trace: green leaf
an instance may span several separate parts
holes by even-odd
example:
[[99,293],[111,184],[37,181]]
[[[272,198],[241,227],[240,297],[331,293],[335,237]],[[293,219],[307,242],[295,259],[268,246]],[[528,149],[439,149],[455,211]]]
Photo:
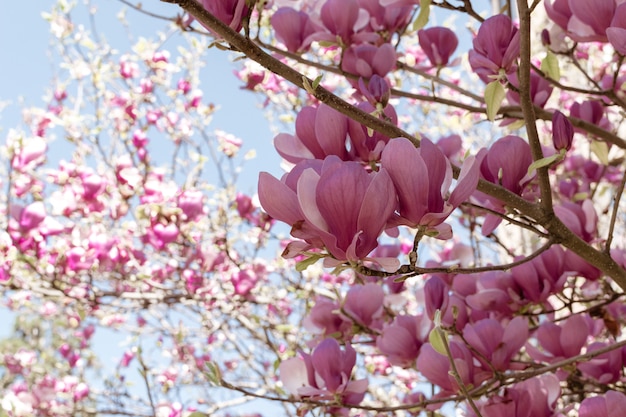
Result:
[[520,129],[525,126],[525,121],[522,119],[520,119],[506,126],[509,131],[517,130]]
[[548,50],[546,55],[544,59],[542,60],[540,68],[547,76],[554,80],[558,81],[560,78],[560,72],[559,63],[557,58],[555,54]]
[[607,166],[609,165],[608,150],[608,146],[606,142],[596,140],[592,140],[590,147],[591,151],[593,152],[603,165]]
[[312,87],[315,91],[319,85],[322,79],[323,75],[320,75],[316,77],[313,82]]
[[413,24],[413,31],[417,31],[424,27],[428,23],[430,11],[431,0],[421,0],[420,5],[420,10],[418,15]]
[[315,96],[315,90],[312,86],[307,77],[303,75],[302,78],[303,87],[305,91],[306,91],[313,96]]
[[446,346],[447,341],[445,339],[445,334],[440,327],[436,327],[429,333],[429,341],[434,350],[439,353],[443,355],[447,355]]
[[314,264],[320,259],[323,257],[319,255],[311,255],[310,257],[296,263],[296,269],[299,273],[304,271],[310,266]]
[[206,362],[205,365],[207,369],[206,373],[205,373],[210,382],[218,386],[221,385],[221,372],[219,368],[216,363],[212,362]]
[[533,162],[529,167],[528,170],[528,174],[537,169],[548,166],[552,164],[556,161],[562,158],[562,155],[557,153],[547,157],[538,160]]
[[497,113],[505,96],[505,90],[501,83],[496,80],[488,84],[485,90],[485,100],[487,108],[487,116],[490,121],[494,120]]

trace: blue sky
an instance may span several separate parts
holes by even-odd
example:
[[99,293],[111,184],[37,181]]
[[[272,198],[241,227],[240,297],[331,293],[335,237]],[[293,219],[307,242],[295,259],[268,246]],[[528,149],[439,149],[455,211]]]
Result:
[[[0,113],[0,137],[3,142],[8,129],[20,125],[20,109],[25,106],[42,105],[42,97],[50,83],[54,70],[49,54],[50,39],[48,23],[41,18],[42,12],[51,10],[54,0],[12,2],[9,12],[0,13],[0,55],[4,64],[0,67],[0,100],[6,106]],[[280,172],[278,166],[280,161],[271,144],[273,135],[259,105],[262,97],[240,89],[241,83],[232,73],[234,68],[228,53],[214,49],[209,50],[208,61],[201,78],[205,99],[218,105],[220,109],[214,116],[211,127],[229,132],[244,140],[244,149],[255,148],[259,154],[257,161],[248,164],[241,179],[246,192],[253,192],[258,170],[269,170],[277,176]],[[123,51],[129,44],[127,35],[115,16],[125,6],[117,0],[90,0],[91,5],[97,7],[96,27],[112,45]],[[127,17],[135,37],[141,36],[150,37],[167,27],[167,22],[145,16],[127,7]],[[173,16],[180,10],[177,6],[156,1],[143,1],[145,9],[156,13]],[[77,12],[74,18],[76,23],[86,23],[85,15]],[[174,36],[164,47],[174,49],[179,36]],[[81,5],[76,11],[85,9]]]
[[[4,144],[8,130],[21,125],[21,108],[44,105],[42,98],[51,81],[55,71],[49,53],[50,46],[49,25],[41,16],[42,12],[49,11],[55,3],[55,0],[14,1],[0,16],[0,54],[3,64],[0,68],[0,101],[4,106],[0,105],[0,144]],[[244,151],[253,147],[259,156],[255,161],[248,162],[239,181],[240,188],[247,193],[254,193],[256,189],[256,179],[260,170],[269,170],[276,176],[280,173],[279,158],[271,145],[273,135],[259,105],[262,98],[239,88],[242,84],[233,74],[234,65],[229,61],[229,54],[212,48],[209,52],[208,61],[201,76],[204,99],[221,107],[214,115],[210,128],[223,130],[244,139]],[[98,8],[96,15],[96,28],[120,51],[130,48],[127,36],[115,16],[123,6],[118,0],[91,0],[92,5]],[[96,333],[94,343],[97,353],[101,354],[104,365],[114,366],[120,358],[124,348],[119,348],[125,337],[121,334],[100,328]],[[142,36],[151,37],[168,26],[166,22],[144,16],[128,8],[127,19],[131,23],[135,37]],[[152,11],[173,16],[178,12],[177,6],[154,0],[144,2],[145,7]],[[0,307],[0,321],[6,325],[0,325],[0,338],[9,336],[13,321],[11,314]],[[74,23],[86,23],[85,15],[78,12],[83,9],[82,0],[78,0],[80,5],[74,18]],[[166,49],[174,49],[179,37],[175,36],[165,45]],[[59,152],[58,147],[53,147],[50,152]],[[51,155],[55,160],[60,156]]]

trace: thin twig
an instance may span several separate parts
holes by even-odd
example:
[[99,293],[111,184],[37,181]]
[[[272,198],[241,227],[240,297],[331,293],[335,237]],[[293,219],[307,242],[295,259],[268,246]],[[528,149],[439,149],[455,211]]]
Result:
[[604,249],[606,254],[610,255],[611,246],[614,235],[614,230],[616,222],[617,217],[617,213],[620,205],[620,201],[623,193],[626,182],[626,170],[622,177],[622,179],[615,193],[614,200],[614,204],[611,216],[609,229]]

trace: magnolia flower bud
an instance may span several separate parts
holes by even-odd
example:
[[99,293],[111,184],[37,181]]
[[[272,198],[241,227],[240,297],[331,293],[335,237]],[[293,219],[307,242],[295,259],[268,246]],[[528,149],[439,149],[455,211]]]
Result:
[[552,118],[553,137],[552,135],[554,149],[555,148],[558,152],[564,149],[567,151],[571,148],[573,140],[574,129],[572,124],[566,116],[559,111],[555,111]]

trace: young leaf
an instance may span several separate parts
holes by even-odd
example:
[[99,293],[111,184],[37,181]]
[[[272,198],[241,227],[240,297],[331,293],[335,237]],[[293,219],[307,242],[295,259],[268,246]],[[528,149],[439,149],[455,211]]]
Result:
[[544,59],[542,60],[540,69],[549,77],[554,80],[558,81],[560,78],[560,72],[559,63],[557,58],[555,54],[548,50],[546,55]]
[[505,91],[503,86],[499,81],[495,80],[488,84],[485,90],[485,100],[487,108],[487,116],[490,121],[494,120],[497,113],[505,96]]
[[311,256],[296,263],[296,269],[298,272],[302,272],[315,263],[322,257],[318,255],[311,255]]
[[413,30],[416,31],[424,27],[428,23],[429,17],[431,0],[421,0],[420,5],[420,10],[418,15],[413,24]]
[[562,155],[558,153],[552,155],[538,160],[533,162],[529,167],[528,170],[528,174],[532,173],[535,170],[550,165],[556,161],[562,158]]
[[606,142],[596,140],[592,140],[590,147],[592,152],[593,152],[603,165],[608,166],[609,162],[608,153],[608,146]]
[[205,373],[210,382],[218,386],[221,385],[221,372],[217,364],[213,362],[206,362],[205,365],[207,369]]
[[435,327],[429,334],[429,341],[434,350],[439,353],[443,355],[447,355],[445,344],[447,342],[443,339],[445,338],[445,333],[439,327]]
[[322,79],[323,75],[318,75],[314,80],[312,86],[313,90],[317,89]]

